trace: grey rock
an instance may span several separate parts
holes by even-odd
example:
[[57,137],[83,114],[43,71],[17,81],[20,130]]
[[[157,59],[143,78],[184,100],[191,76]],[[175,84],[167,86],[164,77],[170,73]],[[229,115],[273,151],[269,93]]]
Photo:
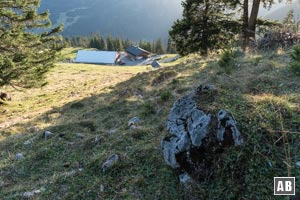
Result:
[[37,189],[39,190],[33,190],[32,193],[36,194],[40,194],[41,192],[41,190]]
[[100,192],[103,193],[104,191],[104,187],[101,183],[100,188]]
[[135,125],[141,121],[138,117],[134,117],[132,118],[128,121],[128,127],[130,127],[134,125],[137,126]]
[[5,182],[4,181],[0,181],[0,188],[4,186],[5,184]]
[[41,192],[45,190],[43,187],[40,189],[34,190],[30,192],[31,191],[24,192],[22,196],[23,199],[30,199],[34,197],[34,195],[40,194]]
[[43,134],[44,139],[47,140],[51,138],[51,137],[55,134],[49,131],[45,131]]
[[268,161],[268,164],[271,169],[273,166],[272,162]]
[[67,177],[73,176],[76,175],[77,171],[75,170],[74,170],[67,172],[63,173],[64,176]]
[[[186,163],[194,164],[191,158],[194,157],[199,157],[199,155],[192,155],[192,149],[198,149],[202,147],[209,148],[210,145],[226,146],[227,142],[231,145],[239,146],[243,144],[243,140],[241,134],[237,128],[235,120],[232,115],[221,109],[216,116],[205,112],[196,106],[197,104],[195,100],[198,94],[208,93],[216,91],[217,89],[215,85],[207,85],[205,86],[199,86],[194,92],[179,99],[174,103],[169,115],[166,126],[170,135],[164,138],[161,143],[164,159],[167,164],[175,169],[182,167],[180,163],[182,160],[178,161],[176,157],[180,155],[181,159],[185,159]],[[205,138],[211,138],[208,140]],[[207,145],[206,143],[210,141]]]
[[24,192],[22,196],[24,199],[29,199],[33,197],[34,195],[34,193],[32,192],[26,191],[28,192]]
[[112,130],[108,130],[110,131],[108,132],[110,136],[114,134],[115,132],[116,134],[116,130],[114,129],[110,129]]
[[15,159],[19,161],[23,159],[24,157],[22,153],[18,153],[15,155]]
[[193,179],[191,177],[188,173],[185,172],[179,175],[179,180],[181,184],[185,185],[191,183],[192,183]]
[[132,130],[137,129],[137,126],[136,125],[132,125],[131,124],[130,129],[134,129]]
[[[197,131],[198,131],[197,127],[199,127],[201,122],[207,120],[206,116],[201,110],[197,109],[195,100],[193,100],[191,95],[187,95],[178,100],[174,103],[173,107],[170,112],[167,124],[167,129],[171,136],[163,139],[162,143],[162,147],[165,160],[167,164],[173,168],[179,168],[180,166],[176,159],[176,154],[184,152],[189,151],[192,145],[198,146],[201,142],[201,141],[209,131],[205,131],[203,135],[197,135]],[[199,116],[204,117],[201,120],[195,119]]]
[[224,141],[225,137],[226,130],[230,130],[232,136],[234,141],[234,145],[237,146],[241,145],[243,142],[243,140],[239,131],[236,126],[236,122],[232,116],[225,111],[224,110],[220,110],[218,114],[218,123],[217,138],[219,142],[220,142]]
[[191,141],[193,146],[200,147],[202,143],[202,140],[208,135],[209,131],[209,125],[211,121],[211,115],[209,114],[207,115],[202,111],[196,108],[194,108],[191,113],[191,115],[189,119],[187,121],[187,126]]
[[111,156],[107,159],[106,160],[102,165],[102,171],[105,172],[119,161],[120,157],[119,159],[119,155],[115,154]]
[[98,135],[97,135],[94,140],[95,145],[96,144],[100,144],[101,142],[101,137]]
[[30,140],[27,140],[22,144],[27,147],[32,145],[33,143],[33,139],[28,139]]
[[162,141],[162,146],[164,158],[165,162],[170,166],[175,169],[180,167],[180,166],[176,159],[176,155],[175,151],[177,147],[177,138],[173,136],[172,136],[168,138],[164,138]]
[[85,136],[85,134],[83,133],[76,133],[76,137],[81,138],[79,139],[83,139]]
[[156,111],[156,115],[161,115],[163,113],[163,109],[161,108],[160,108]]

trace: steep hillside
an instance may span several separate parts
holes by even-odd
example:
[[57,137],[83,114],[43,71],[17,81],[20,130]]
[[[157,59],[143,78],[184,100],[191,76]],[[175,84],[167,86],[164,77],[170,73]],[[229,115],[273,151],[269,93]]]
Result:
[[[49,84],[43,88],[26,91],[12,91],[13,101],[1,107],[0,124],[1,128],[0,155],[0,199],[19,199],[30,191],[35,199],[268,199],[273,196],[273,176],[300,176],[300,171],[296,164],[300,159],[299,141],[300,101],[300,78],[288,70],[288,56],[273,54],[258,54],[238,57],[233,68],[228,71],[218,65],[218,57],[202,58],[195,56],[184,57],[173,63],[166,65],[161,69],[152,71],[149,67],[118,67],[66,64],[59,64],[48,76]],[[168,114],[175,100],[188,93],[201,84],[214,83],[218,89],[214,108],[222,108],[232,113],[245,140],[245,145],[240,148],[231,147],[223,151],[220,165],[215,166],[216,174],[213,180],[205,180],[184,191],[178,180],[178,173],[169,168],[164,162],[159,141],[166,135],[165,125]],[[107,158],[116,154],[120,157],[116,164],[103,172],[102,165]],[[140,120],[135,129],[128,128],[128,120],[137,116]],[[50,131],[54,134],[46,140],[43,136],[43,131]],[[296,192],[300,189],[297,183]]]
[[108,34],[112,34],[115,36],[120,36],[131,39],[138,42],[140,39],[151,40],[159,38],[167,39],[168,34],[168,30],[175,20],[181,16],[182,10],[180,0],[128,0],[124,1],[114,0],[74,0],[72,1],[66,0],[60,1],[42,1],[41,10],[49,9],[51,14],[51,19],[54,24],[63,23],[65,24],[65,29],[63,35],[68,36],[73,35],[87,35],[92,33],[99,32],[104,35]]

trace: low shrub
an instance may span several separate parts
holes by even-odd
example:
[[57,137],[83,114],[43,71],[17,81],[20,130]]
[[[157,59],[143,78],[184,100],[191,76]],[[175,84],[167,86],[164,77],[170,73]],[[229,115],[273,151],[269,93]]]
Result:
[[290,51],[289,56],[291,59],[292,60],[289,67],[292,72],[298,75],[300,75],[300,45],[297,45],[293,47],[291,53]]
[[220,60],[218,62],[219,66],[224,69],[226,73],[231,73],[231,71],[235,68],[236,64],[236,59],[238,56],[238,52],[234,50],[225,50],[221,55]]

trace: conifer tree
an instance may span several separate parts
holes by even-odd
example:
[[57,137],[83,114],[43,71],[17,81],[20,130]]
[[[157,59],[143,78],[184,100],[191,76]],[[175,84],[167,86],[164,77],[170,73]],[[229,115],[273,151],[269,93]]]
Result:
[[147,51],[151,52],[152,47],[151,46],[151,42],[148,42],[148,41],[144,43],[143,49],[147,50]]
[[123,41],[123,46],[125,50],[126,48],[132,46],[132,44],[133,44],[131,40],[127,38],[127,39]]
[[27,87],[45,84],[44,79],[45,73],[53,66],[57,53],[62,48],[63,43],[56,34],[62,30],[62,26],[57,27],[47,31],[42,31],[50,27],[51,23],[49,19],[49,11],[38,13],[37,10],[40,4],[40,0],[27,0],[15,1],[1,1],[0,4],[0,86],[11,85],[23,87]]
[[174,45],[171,39],[169,37],[168,39],[167,48],[166,52],[171,54],[175,54],[176,52],[175,46]]
[[155,53],[160,54],[164,54],[165,53],[164,46],[161,39],[157,39],[155,43]]
[[239,23],[233,20],[233,16],[229,13],[225,13],[226,8],[230,7],[232,5],[232,1],[228,3],[226,1],[214,0],[187,0],[182,3],[184,9],[183,14],[183,18],[176,21],[172,27],[171,31],[169,33],[171,38],[174,42],[176,46],[176,50],[182,55],[196,52],[205,55],[211,50],[222,48],[227,46],[235,34],[239,32],[241,27],[240,27]]
[[144,41],[140,40],[139,45],[139,47],[145,50],[150,51],[152,50],[151,43],[147,41]]
[[292,32],[296,31],[296,23],[294,17],[294,11],[292,8],[287,14],[284,19],[283,22],[284,27],[289,31],[294,31]]
[[156,44],[155,40],[153,40],[151,46],[151,52],[155,53],[156,51]]
[[113,37],[110,35],[108,35],[106,40],[107,48],[108,51],[115,51],[115,47]]
[[124,50],[124,48],[122,40],[119,36],[118,38],[115,39],[115,44],[116,50],[120,51]]
[[108,50],[107,49],[107,45],[104,38],[102,37],[100,37],[99,44],[100,42],[99,46],[100,44],[100,49],[104,51]]

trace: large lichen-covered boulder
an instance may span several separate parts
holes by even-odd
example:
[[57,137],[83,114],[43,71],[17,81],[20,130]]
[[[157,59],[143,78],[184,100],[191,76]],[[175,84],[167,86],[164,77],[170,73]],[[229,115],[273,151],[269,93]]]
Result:
[[[200,108],[201,106],[197,105],[199,101],[204,103],[203,97],[212,97],[216,91],[216,87],[212,84],[207,86],[199,86],[194,92],[179,99],[175,102],[170,112],[167,123],[167,128],[169,135],[162,140],[162,146],[165,162],[174,169],[182,169],[189,172],[197,169],[201,173],[201,168],[207,170],[211,165],[211,158],[209,154],[215,154],[215,149],[222,148],[229,146],[239,146],[243,144],[243,140],[237,127],[237,123],[231,114],[221,109],[217,112],[211,112]],[[209,101],[214,101],[210,98],[205,98]],[[203,171],[203,177],[207,173]]]

